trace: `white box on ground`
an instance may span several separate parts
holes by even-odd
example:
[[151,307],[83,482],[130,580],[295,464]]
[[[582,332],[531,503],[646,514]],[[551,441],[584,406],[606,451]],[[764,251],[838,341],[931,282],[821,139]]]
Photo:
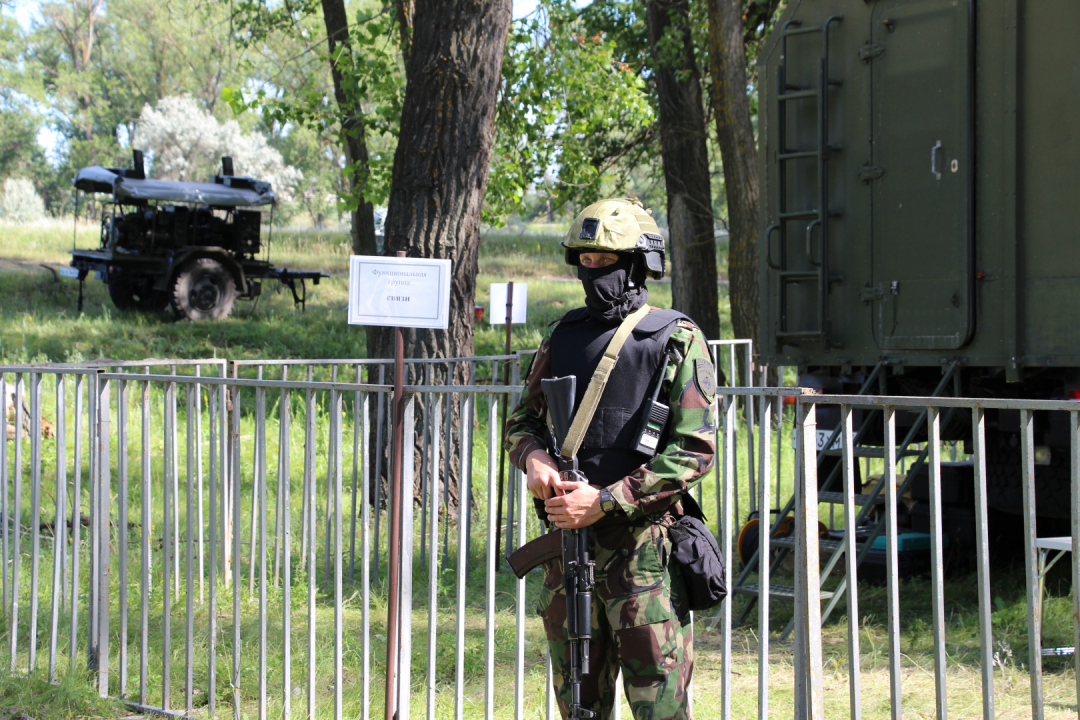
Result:
[[[506,324],[506,308],[508,292],[508,283],[491,283],[490,288],[490,306],[488,312],[489,324],[494,325]],[[512,300],[511,319],[512,324],[526,324],[527,294],[527,283],[514,283]]]
[[447,259],[427,259],[369,256],[350,256],[349,324],[446,329],[448,325],[451,260]]

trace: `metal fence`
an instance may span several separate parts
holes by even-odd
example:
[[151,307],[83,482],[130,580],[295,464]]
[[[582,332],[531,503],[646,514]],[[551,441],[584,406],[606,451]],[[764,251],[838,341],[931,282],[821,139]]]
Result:
[[[386,513],[403,514],[401,597],[397,671],[391,692],[399,717],[555,717],[542,628],[530,609],[541,578],[514,579],[497,555],[500,423],[492,421],[521,388],[494,382],[505,357],[458,359],[489,384],[424,384],[432,363],[416,363],[404,390],[405,416],[404,488],[414,488],[417,500],[387,507],[382,482],[390,391],[381,363],[333,362],[324,378],[315,362],[278,363],[283,379],[267,379],[267,362],[254,367],[146,361],[105,367],[0,366],[0,412],[13,407],[14,437],[0,446],[1,660],[14,673],[88,673],[100,695],[120,698],[142,710],[180,716],[372,717],[385,712],[386,586]],[[940,429],[942,412],[969,412],[977,432],[973,446],[978,513],[979,691],[984,717],[994,717],[994,643],[986,523],[984,409],[1021,411],[1024,492],[1028,667],[1033,717],[1043,713],[1039,556],[1035,538],[1033,411],[1069,411],[1073,498],[1080,498],[1078,404],[1066,402],[807,395],[797,388],[733,387],[718,390],[718,463],[697,491],[704,507],[714,507],[732,588],[733,546],[747,507],[767,510],[795,491],[793,608],[780,610],[768,563],[759,563],[756,632],[733,627],[733,614],[745,597],[732,593],[710,617],[697,617],[698,638],[711,643],[710,619],[718,625],[719,663],[699,664],[692,698],[701,718],[775,714],[779,695],[794,697],[795,717],[862,716],[864,699],[858,583],[847,583],[846,626],[821,627],[822,603],[839,588],[820,586],[822,551],[815,528],[823,512],[817,504],[816,406],[840,406],[843,438],[843,528],[856,526],[851,412],[856,408],[882,408],[885,480],[872,492],[885,494],[888,628],[888,702],[893,717],[900,717],[906,681],[900,642],[901,584],[897,570],[896,408],[929,408],[926,445],[931,490],[933,674],[938,718],[949,708],[949,667],[942,558]],[[543,531],[529,513],[525,485],[516,469],[508,474],[506,545],[514,548]],[[796,444],[788,476],[781,473],[789,427],[775,421],[787,397],[795,403]],[[824,657],[848,671],[844,699],[825,690]],[[856,535],[846,534],[842,582],[858,576]],[[778,646],[777,622],[794,613],[794,645]],[[462,512],[454,522],[449,482],[456,466]],[[762,558],[774,551],[768,532],[758,537]],[[1077,508],[1073,502],[1073,558],[1077,557]],[[792,671],[777,668],[776,652],[790,658]],[[305,366],[302,379],[288,379],[291,365]],[[823,648],[823,636],[844,641]]]

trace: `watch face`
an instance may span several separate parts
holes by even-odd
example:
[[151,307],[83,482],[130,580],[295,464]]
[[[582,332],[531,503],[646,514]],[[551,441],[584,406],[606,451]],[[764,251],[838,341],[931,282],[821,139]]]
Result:
[[601,509],[606,513],[612,513],[615,509],[615,502],[610,494],[610,492],[605,489],[600,492],[600,501]]

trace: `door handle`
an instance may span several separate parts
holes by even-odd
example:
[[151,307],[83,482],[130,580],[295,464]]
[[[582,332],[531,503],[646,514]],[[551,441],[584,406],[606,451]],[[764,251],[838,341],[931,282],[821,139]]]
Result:
[[941,141],[939,139],[931,150],[931,171],[937,180],[940,180],[942,176],[938,166],[938,157],[943,148]]

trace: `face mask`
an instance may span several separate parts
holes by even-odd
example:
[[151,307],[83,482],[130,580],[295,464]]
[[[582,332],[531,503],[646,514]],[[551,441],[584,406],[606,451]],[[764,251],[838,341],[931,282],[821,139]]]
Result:
[[647,299],[648,295],[642,283],[636,276],[633,256],[621,253],[618,261],[614,264],[599,268],[578,267],[578,277],[582,282],[586,296],[586,306],[591,316],[596,319],[608,322],[621,319],[641,306]]

